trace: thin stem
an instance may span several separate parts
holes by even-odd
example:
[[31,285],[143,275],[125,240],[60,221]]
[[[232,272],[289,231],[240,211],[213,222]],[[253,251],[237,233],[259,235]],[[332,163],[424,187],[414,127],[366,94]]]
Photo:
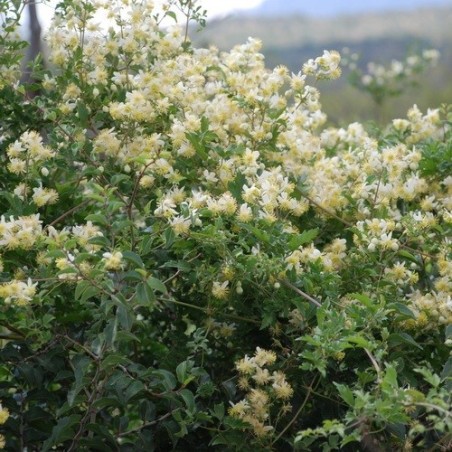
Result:
[[[216,314],[223,317],[254,324],[256,325],[260,325],[260,322],[256,320],[243,317],[237,315],[224,313],[218,311]],[[187,303],[171,299],[159,298],[159,300],[165,302],[170,302],[179,305],[194,309],[201,311],[205,313],[210,313],[210,310],[202,307],[197,306]]]
[[444,414],[448,417],[452,417],[452,412],[437,405],[432,404],[423,402],[417,402],[413,404],[416,406],[420,406],[433,409],[438,411]]
[[58,217],[46,226],[52,226],[58,223],[65,218],[86,205],[92,201],[90,200],[86,200],[75,206]]
[[137,432],[145,428],[155,425],[165,419],[171,416],[175,411],[179,410],[179,408],[176,409],[163,415],[159,418],[149,422],[145,423],[142,425],[133,429],[129,430],[125,432],[119,433],[115,436],[118,437],[118,438],[124,436]]
[[301,413],[309,399],[311,394],[313,390],[314,385],[317,384],[318,380],[315,376],[311,383],[307,389],[307,392],[305,397],[301,405],[293,417],[284,428],[273,441],[272,445],[277,442],[292,425],[294,423]]
[[291,289],[308,301],[317,307],[322,307],[321,303],[311,296],[302,291],[298,288],[289,282],[289,281],[281,279],[280,282],[287,286],[287,287]]
[[318,208],[326,213],[330,216],[336,219],[345,225],[349,227],[353,227],[352,223],[349,222],[338,216],[333,212],[325,208],[315,201],[308,196],[302,193],[302,196],[307,199],[310,203],[314,205]]
[[381,373],[381,369],[375,358],[367,348],[364,348],[364,349],[377,373],[378,377],[379,377]]

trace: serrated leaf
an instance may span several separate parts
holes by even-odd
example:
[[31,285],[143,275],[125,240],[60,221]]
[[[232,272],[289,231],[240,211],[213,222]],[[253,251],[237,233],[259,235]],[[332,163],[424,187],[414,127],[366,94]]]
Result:
[[397,376],[397,372],[394,367],[390,366],[389,365],[386,369],[384,378],[383,379],[383,383],[387,383],[390,387],[394,388],[398,388]]
[[354,405],[354,396],[352,390],[348,387],[344,385],[336,383],[334,383],[341,397],[349,406],[353,407]]
[[415,371],[423,376],[425,380],[426,381],[434,387],[438,387],[441,382],[441,380],[439,376],[435,374],[430,370],[425,368],[416,368]]

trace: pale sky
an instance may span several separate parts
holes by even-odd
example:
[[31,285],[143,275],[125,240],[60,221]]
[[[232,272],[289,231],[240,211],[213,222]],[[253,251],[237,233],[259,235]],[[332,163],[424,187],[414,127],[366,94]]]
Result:
[[262,3],[264,0],[202,0],[201,3],[208,12],[208,18],[229,13],[232,11],[240,9],[247,9],[252,8]]
[[[261,4],[264,0],[200,0],[200,4],[208,11],[207,21],[212,18],[223,16],[240,9],[249,9]],[[49,24],[53,10],[49,5],[39,5],[38,13],[41,22],[46,28]],[[57,1],[51,1],[50,4],[55,5]],[[154,0],[157,4],[162,2],[159,0]]]

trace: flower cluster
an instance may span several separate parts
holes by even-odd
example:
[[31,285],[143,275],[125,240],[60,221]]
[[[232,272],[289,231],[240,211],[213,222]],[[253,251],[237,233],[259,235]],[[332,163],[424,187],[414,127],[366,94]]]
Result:
[[26,282],[17,280],[13,280],[5,284],[0,285],[0,297],[4,299],[4,304],[10,304],[12,303],[18,306],[24,306],[28,304],[33,298],[36,293],[36,289],[37,283],[33,283],[30,277]]
[[359,58],[357,54],[349,54],[349,50],[345,48],[343,64],[351,70],[350,79],[353,85],[359,89],[369,93],[377,104],[381,105],[387,97],[396,96],[400,95],[409,84],[408,81],[412,82],[413,76],[423,72],[426,68],[435,66],[439,59],[440,55],[438,51],[434,49],[427,49],[418,54],[409,55],[402,61],[393,59],[388,66],[372,62],[367,63],[367,71],[365,72],[358,68],[357,61]]
[[31,249],[42,236],[42,222],[38,213],[30,216],[21,216],[17,218],[10,217],[8,222],[3,215],[0,219],[0,245],[6,249],[10,250],[19,249]]
[[271,372],[269,368],[276,362],[276,355],[274,352],[265,350],[257,347],[253,357],[246,357],[236,362],[236,368],[240,375],[238,384],[240,388],[246,391],[245,397],[240,401],[232,405],[229,410],[229,414],[242,420],[251,425],[254,434],[258,437],[270,435],[274,428],[271,424],[270,413],[271,409],[277,404],[282,403],[282,412],[286,412],[291,409],[288,400],[293,396],[293,390],[290,384],[286,380],[285,374],[280,371],[275,371]]
[[335,79],[340,77],[341,71],[340,65],[341,59],[340,54],[336,51],[329,51],[325,50],[322,56],[312,59],[308,60],[303,66],[303,71],[305,75],[310,75],[314,76],[318,79]]
[[[291,421],[282,428],[292,400],[307,399],[301,411],[317,416],[316,402],[341,412],[347,432],[366,424],[382,431],[400,417],[387,417],[386,401],[376,389],[395,385],[396,376],[383,370],[395,350],[401,361],[393,367],[404,374],[403,381],[416,382],[410,369],[425,360],[438,368],[444,356],[444,326],[451,322],[450,240],[452,180],[446,161],[451,126],[444,109],[422,112],[414,105],[405,117],[377,132],[358,122],[341,127],[326,126],[318,89],[309,85],[309,76],[333,78],[339,75],[340,55],[332,50],[310,61],[296,74],[281,66],[266,70],[260,41],[253,38],[225,53],[211,48],[194,49],[183,29],[159,27],[161,18],[151,3],[138,0],[99,1],[63,0],[48,39],[51,66],[42,79],[42,93],[26,104],[42,114],[37,123],[20,122],[18,129],[0,117],[0,149],[3,153],[0,234],[0,308],[11,343],[16,335],[30,344],[9,355],[15,366],[48,366],[38,349],[47,351],[59,373],[74,382],[64,421],[78,423],[81,434],[60,442],[56,433],[49,436],[48,448],[79,449],[85,436],[79,410],[106,400],[95,420],[102,427],[91,430],[93,442],[146,440],[157,430],[162,437],[179,423],[181,433],[197,435],[188,423],[213,422],[214,411],[222,427],[205,430],[219,441],[240,436],[231,430],[249,427],[251,447],[289,440]],[[226,397],[213,387],[231,381],[232,355],[255,349],[255,353],[236,362],[237,386],[244,396],[230,407],[228,422],[223,422]],[[61,403],[67,402],[67,384],[42,389],[53,392],[44,406],[52,425],[61,426]],[[373,414],[364,420],[351,400],[357,394],[377,400]],[[157,420],[148,424],[148,409],[127,399],[152,398]],[[43,393],[29,390],[25,410],[41,407]],[[28,389],[27,368],[7,377]],[[290,385],[284,369],[297,369],[297,387]],[[313,370],[325,376],[302,394],[294,392],[313,383]],[[107,10],[108,24],[98,25],[98,10]],[[419,419],[436,401],[428,394]],[[170,6],[190,7],[193,2],[170,0]],[[367,378],[352,381],[358,367]],[[331,385],[330,376],[351,386]],[[179,407],[174,416],[167,416],[169,406]],[[424,355],[415,343],[421,335]],[[271,343],[273,350],[258,347]]]
[[[0,425],[4,424],[8,419],[9,417],[9,411],[0,404]],[[0,449],[3,449],[5,446],[6,440],[5,442],[5,437],[2,435],[0,435]]]

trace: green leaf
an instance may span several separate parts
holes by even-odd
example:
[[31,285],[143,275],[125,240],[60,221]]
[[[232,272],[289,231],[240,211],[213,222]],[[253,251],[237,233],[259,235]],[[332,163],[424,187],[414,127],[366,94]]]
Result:
[[79,118],[82,125],[86,125],[89,116],[89,112],[88,110],[83,102],[79,101],[77,104],[77,114]]
[[140,305],[149,307],[153,306],[156,298],[154,292],[150,286],[145,282],[137,284],[135,296],[135,301]]
[[118,354],[108,354],[105,359],[101,362],[101,366],[100,366],[102,370],[109,370],[115,367],[120,364],[120,365],[127,366],[127,365],[132,363],[129,359],[122,355]]
[[440,385],[441,381],[441,378],[430,370],[426,368],[415,368],[414,371],[421,374],[427,382],[436,388]]
[[239,172],[235,177],[234,180],[230,181],[228,184],[228,188],[231,193],[235,199],[239,202],[243,202],[242,193],[243,187],[246,183],[247,182],[246,178],[243,174]]
[[152,277],[148,277],[146,281],[147,285],[152,289],[156,290],[164,294],[166,294],[168,292],[164,283],[157,279],[151,276]]
[[398,388],[397,376],[397,372],[395,368],[389,365],[386,369],[384,378],[383,379],[383,384],[389,385],[390,387],[394,388]]
[[97,236],[90,238],[88,241],[89,244],[97,245],[101,246],[105,248],[109,248],[110,247],[110,243],[108,239],[106,237],[102,236]]
[[350,293],[349,296],[359,301],[365,306],[372,312],[376,312],[377,308],[377,307],[370,297],[366,295],[357,293]]
[[83,280],[78,282],[76,287],[75,294],[75,298],[76,300],[80,300],[82,303],[89,299],[89,298],[97,296],[100,292],[100,290],[96,287],[91,285],[90,281],[85,281]]
[[190,413],[194,413],[196,408],[195,403],[194,395],[193,394],[190,390],[186,389],[183,389],[179,391],[180,396],[182,397],[187,407],[187,409]]
[[401,333],[395,333],[391,334],[388,338],[388,343],[392,346],[397,346],[403,344],[405,344],[413,346],[421,350],[423,350],[422,346],[421,346],[414,340],[412,336],[407,333],[403,332],[399,332]]
[[370,350],[374,349],[374,345],[365,338],[361,336],[357,335],[353,335],[345,338],[346,341],[357,345],[361,348],[366,348]]
[[334,383],[341,397],[349,406],[353,407],[354,405],[354,398],[352,390],[348,387],[344,385],[336,383]]
[[221,421],[224,418],[225,414],[225,408],[223,403],[219,403],[214,405],[213,413],[216,418]]
[[135,380],[128,386],[124,394],[124,396],[126,403],[128,403],[130,399],[131,399],[142,391],[145,387],[143,383],[141,381]]
[[452,380],[452,356],[450,356],[447,361],[444,365],[443,370],[442,368],[441,379],[445,380],[448,379],[449,379],[449,383],[452,383],[451,378]]
[[82,280],[77,283],[74,296],[75,298],[75,300],[79,300],[84,291],[90,286],[90,283],[88,281]]
[[73,439],[75,434],[75,430],[79,425],[81,415],[74,414],[69,416],[61,418],[55,426],[52,431],[51,437],[45,441],[43,445],[42,452],[47,452],[55,446],[59,445],[65,441]]
[[234,429],[243,429],[249,427],[248,423],[238,418],[230,416],[226,416],[224,419],[224,425]]
[[414,263],[419,264],[419,262],[414,255],[409,252],[405,250],[399,250],[397,254],[402,257]]
[[187,371],[189,363],[189,361],[183,361],[177,366],[176,371],[177,381],[178,379],[179,383],[184,384],[184,383],[187,378]]
[[445,337],[446,341],[448,339],[452,339],[452,323],[451,325],[447,325],[445,329]]
[[153,247],[154,238],[151,236],[145,236],[142,241],[142,242],[140,246],[140,254],[144,256],[148,254],[152,251]]
[[110,223],[106,216],[101,214],[90,214],[84,219],[87,221],[91,221],[96,224],[98,224],[104,226],[110,226]]
[[390,303],[387,307],[388,309],[392,309],[402,316],[414,319],[416,318],[413,312],[406,305],[402,303],[397,302],[395,303]]
[[164,369],[158,369],[153,372],[153,375],[157,376],[164,387],[166,391],[171,391],[176,387],[177,383],[176,379],[172,373]]
[[190,271],[192,267],[191,266],[188,262],[182,261],[168,261],[159,267],[162,268],[175,268],[181,271],[185,271],[186,272]]
[[291,251],[294,251],[300,247],[301,245],[312,242],[317,236],[319,232],[318,228],[314,229],[313,229],[305,231],[300,234],[295,236],[289,241],[288,246]]
[[144,268],[144,264],[140,256],[137,254],[131,251],[123,251],[122,254],[124,259],[137,267],[134,268]]
[[116,315],[119,323],[126,331],[130,331],[132,327],[134,320],[134,318],[132,314],[128,308],[121,303],[117,305],[117,310]]

